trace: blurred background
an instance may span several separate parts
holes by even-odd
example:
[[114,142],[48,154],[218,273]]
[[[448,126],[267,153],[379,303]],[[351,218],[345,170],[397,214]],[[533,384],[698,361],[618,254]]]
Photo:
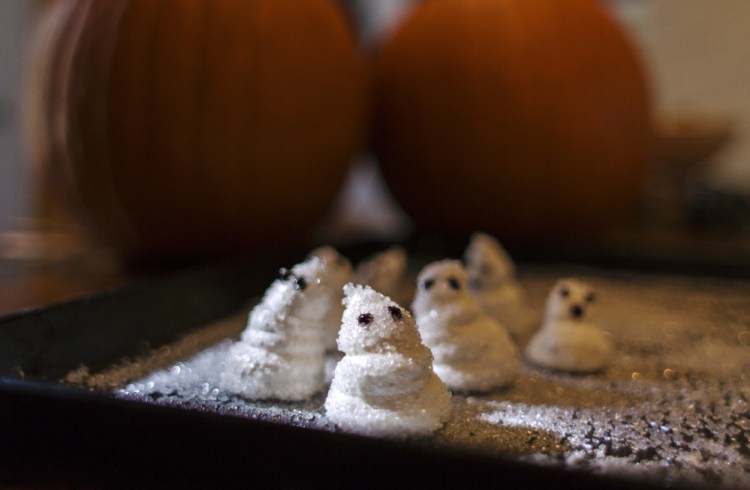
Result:
[[[750,42],[747,35],[750,4],[747,0],[607,0],[606,4],[631,34],[647,66],[655,95],[659,136],[656,153],[663,165],[656,167],[643,194],[643,223],[664,227],[673,226],[715,229],[735,240],[745,237],[750,227]],[[4,258],[33,257],[52,253],[64,254],[67,246],[75,252],[75,245],[64,241],[35,248],[38,230],[49,230],[49,213],[45,193],[24,142],[24,88],[27,83],[27,57],[35,29],[47,2],[42,0],[0,0],[0,253]],[[342,221],[367,219],[368,212],[374,216],[371,226],[384,230],[405,225],[397,210],[382,192],[382,184],[371,162],[358,163],[350,177],[350,187],[342,192],[334,218]],[[397,21],[413,2],[406,0],[342,0],[361,24],[362,44],[369,44]],[[362,204],[363,195],[377,205]],[[352,193],[352,186],[366,191]]]
[[25,226],[27,220],[32,219],[36,189],[34,182],[34,174],[30,166],[30,160],[23,143],[22,128],[22,106],[23,82],[27,55],[35,27],[43,6],[42,2],[19,0],[1,0],[0,5],[0,125],[0,229],[4,232]]

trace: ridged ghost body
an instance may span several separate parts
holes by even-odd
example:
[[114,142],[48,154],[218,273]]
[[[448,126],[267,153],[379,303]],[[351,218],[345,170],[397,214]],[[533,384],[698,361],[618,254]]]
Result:
[[345,288],[345,309],[338,341],[339,348],[345,355],[336,367],[325,405],[327,415],[331,421],[346,431],[367,435],[402,438],[429,434],[441,427],[447,419],[452,407],[450,393],[432,370],[432,356],[430,350],[423,345],[415,323],[409,312],[387,297],[366,286],[348,284]]
[[289,270],[282,269],[280,278],[273,282],[266,292],[262,300],[250,313],[248,324],[239,341],[232,345],[229,350],[224,381],[228,389],[253,399],[303,400],[322,390],[324,381],[325,346],[324,341],[325,321],[331,306],[332,291],[324,262],[315,256]]
[[352,263],[331,246],[321,246],[312,251],[309,256],[314,256],[320,258],[325,264],[331,285],[332,295],[331,306],[325,319],[324,340],[325,346],[328,351],[333,351],[337,350],[337,346],[336,341],[338,334],[344,309],[342,301],[343,299],[343,286],[352,281],[353,273]]
[[486,391],[506,386],[515,380],[519,371],[518,351],[508,332],[486,313],[474,297],[469,294],[467,287],[468,278],[465,270],[458,260],[442,260],[428,265],[418,275],[418,288],[412,309],[416,317],[418,328],[426,345],[432,350],[434,357],[434,370],[450,389],[456,391]]
[[366,285],[391,298],[399,304],[408,304],[411,300],[412,287],[406,282],[407,262],[407,256],[404,248],[393,246],[366,259],[358,264],[354,271],[355,283]]
[[497,240],[489,235],[482,233],[475,233],[465,252],[466,267],[469,278],[469,288],[471,293],[479,302],[489,315],[503,325],[517,342],[522,343],[527,340],[534,326],[533,315],[526,305],[524,292],[516,277],[515,266],[507,253]]

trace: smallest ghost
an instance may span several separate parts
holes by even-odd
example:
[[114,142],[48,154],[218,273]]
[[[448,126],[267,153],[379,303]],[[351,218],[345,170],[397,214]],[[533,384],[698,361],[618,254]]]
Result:
[[609,338],[597,325],[590,320],[591,309],[595,301],[595,294],[589,286],[575,279],[563,279],[557,283],[548,295],[543,324],[528,344],[525,354],[529,361],[541,367],[562,371],[578,373],[588,373],[602,370],[606,367],[612,352],[612,346]]

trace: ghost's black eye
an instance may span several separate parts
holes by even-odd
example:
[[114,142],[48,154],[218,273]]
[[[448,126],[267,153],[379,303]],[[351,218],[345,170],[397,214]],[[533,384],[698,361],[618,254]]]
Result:
[[427,290],[431,289],[434,285],[435,281],[433,278],[427,278],[429,279],[425,279],[422,283],[422,288],[426,290]]
[[586,302],[590,303],[594,303],[596,299],[596,295],[593,293],[589,293],[585,298]]
[[357,320],[360,325],[365,326],[366,326],[372,323],[373,319],[373,315],[370,313],[363,313],[359,315]]
[[280,280],[281,279],[285,280],[289,279],[293,274],[292,274],[291,270],[288,269],[284,267],[283,267],[278,270]]
[[299,290],[304,290],[307,286],[307,282],[304,277],[296,277],[294,283],[294,289]]
[[388,306],[388,310],[393,319],[397,321],[402,320],[403,316],[401,309],[395,306]]
[[570,297],[569,296],[569,291],[567,287],[562,287],[560,290],[560,295],[564,298]]
[[449,287],[454,290],[459,290],[460,288],[460,283],[458,279],[452,276],[449,276],[447,280]]

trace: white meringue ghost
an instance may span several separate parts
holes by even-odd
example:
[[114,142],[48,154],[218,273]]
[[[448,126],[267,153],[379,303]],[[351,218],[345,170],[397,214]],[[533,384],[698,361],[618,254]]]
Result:
[[239,341],[233,344],[229,349],[224,378],[224,384],[227,389],[253,399],[303,400],[322,390],[324,383],[325,346],[324,341],[325,321],[331,306],[332,291],[325,263],[317,257],[312,257],[288,270],[283,268],[280,272],[281,277],[272,283],[261,301],[250,313],[248,324]]
[[338,334],[344,309],[342,301],[343,299],[343,286],[353,280],[353,270],[351,262],[334,248],[326,245],[317,248],[310,252],[309,257],[315,256],[321,259],[326,266],[333,293],[332,303],[325,320],[324,342],[327,350],[334,351],[337,349],[336,341]]
[[464,268],[458,260],[444,260],[428,264],[418,275],[418,289],[412,307],[423,341],[432,350],[434,357],[434,370],[450,389],[456,391],[486,391],[505,386],[515,380],[519,371],[518,351],[512,339],[503,326],[489,316],[467,289],[468,278]]
[[354,270],[354,281],[359,284],[367,285],[379,292],[390,297],[400,304],[409,304],[411,297],[412,287],[406,279],[407,265],[407,257],[406,252],[402,247],[394,246],[375,254],[359,263]]
[[469,289],[489,315],[495,319],[505,327],[517,342],[522,343],[527,340],[533,329],[534,325],[533,315],[526,305],[524,292],[516,277],[516,271],[515,266],[510,257],[500,243],[493,237],[484,233],[475,233],[466,249],[464,257],[469,278]]
[[345,299],[345,310],[338,340],[339,349],[346,354],[336,367],[325,405],[328,418],[344,430],[361,434],[401,438],[429,434],[442,426],[449,416],[452,406],[450,394],[445,386],[432,370],[432,356],[430,350],[423,345],[415,323],[410,313],[389,298],[366,286],[349,284],[344,287]]
[[612,351],[611,340],[590,319],[591,310],[595,300],[595,293],[589,286],[575,279],[562,279],[556,284],[549,294],[546,305],[544,321],[540,329],[529,342],[525,352],[527,359],[537,366],[563,371],[583,373],[599,371],[607,367]]

